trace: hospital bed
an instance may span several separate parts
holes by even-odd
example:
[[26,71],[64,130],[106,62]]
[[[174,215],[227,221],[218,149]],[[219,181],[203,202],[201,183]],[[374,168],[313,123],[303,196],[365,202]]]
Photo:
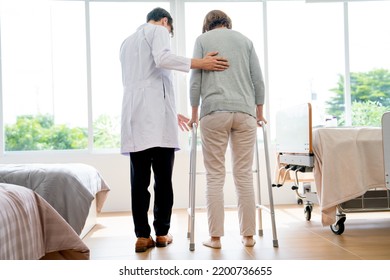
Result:
[[[263,229],[262,225],[263,211],[270,213],[273,238],[273,247],[279,247],[278,242],[276,228],[275,214],[272,189],[271,172],[269,157],[268,139],[266,125],[261,121],[260,125],[262,129],[262,138],[264,146],[265,162],[265,168],[267,179],[267,187],[269,198],[269,206],[262,204],[261,190],[260,185],[260,162],[258,146],[258,141],[256,141],[255,148],[255,167],[253,172],[256,176],[256,191],[257,193],[256,202],[258,225],[258,235],[263,237]],[[189,196],[188,219],[188,227],[187,236],[189,239],[189,251],[195,251],[195,244],[194,240],[195,236],[194,232],[195,228],[196,200],[195,202],[196,180],[197,175],[204,175],[204,172],[196,170],[197,156],[197,125],[193,123],[191,138],[189,177]]]
[[[389,165],[390,126],[389,113],[384,114],[382,120],[382,127],[321,127],[313,128],[311,118],[312,111],[311,104],[307,103],[280,111],[276,117],[276,148],[279,166],[274,186],[280,187],[286,182],[287,174],[294,173],[294,182],[299,182],[299,172],[311,172],[315,183],[316,195],[321,211],[321,221],[324,226],[328,225],[335,234],[343,234],[345,227],[346,213],[386,211],[390,210]],[[310,200],[306,202],[305,209],[306,218],[310,221],[310,215],[313,205]],[[308,197],[304,192],[301,197]],[[296,184],[293,189],[297,188]]]

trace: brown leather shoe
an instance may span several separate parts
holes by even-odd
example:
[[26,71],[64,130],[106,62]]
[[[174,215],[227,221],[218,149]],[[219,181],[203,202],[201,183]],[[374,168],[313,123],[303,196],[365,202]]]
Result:
[[141,237],[139,239],[138,237],[135,246],[135,252],[144,252],[150,248],[155,247],[155,243],[152,237],[147,238]]
[[170,244],[172,243],[173,239],[173,238],[171,234],[168,234],[164,236],[156,236],[156,246],[159,247],[165,247]]

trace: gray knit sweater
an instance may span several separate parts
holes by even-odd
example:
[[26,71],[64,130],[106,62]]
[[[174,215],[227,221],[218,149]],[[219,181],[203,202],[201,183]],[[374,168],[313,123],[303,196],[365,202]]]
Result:
[[264,104],[264,82],[258,58],[253,45],[252,41],[239,32],[230,29],[218,28],[202,34],[196,39],[193,58],[202,58],[209,52],[214,51],[218,51],[219,55],[227,58],[230,66],[227,70],[219,72],[215,71],[192,70],[190,82],[190,101],[192,108],[201,105],[199,119],[215,111],[224,111],[243,112],[256,117],[256,104]]

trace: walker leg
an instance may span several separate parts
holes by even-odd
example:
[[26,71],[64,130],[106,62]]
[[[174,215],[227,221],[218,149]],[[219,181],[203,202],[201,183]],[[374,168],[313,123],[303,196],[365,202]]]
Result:
[[197,135],[197,128],[195,123],[192,129],[192,139],[190,157],[190,162],[189,185],[189,207],[188,212],[189,216],[188,223],[188,231],[187,236],[190,240],[189,248],[190,252],[195,250],[194,236],[195,218],[195,197],[196,175],[196,169]]
[[261,197],[260,178],[260,166],[259,162],[258,145],[257,141],[256,140],[255,148],[255,152],[256,168],[256,178],[257,196],[257,200],[258,202],[256,206],[258,213],[258,234],[259,236],[263,236],[262,217]]
[[278,242],[276,228],[275,215],[273,198],[273,194],[271,178],[271,172],[269,156],[268,143],[268,139],[265,124],[261,124],[261,125],[263,132],[263,137],[265,156],[266,167],[267,179],[269,198],[270,207],[269,207],[271,218],[272,225],[273,239],[273,247],[278,247]]

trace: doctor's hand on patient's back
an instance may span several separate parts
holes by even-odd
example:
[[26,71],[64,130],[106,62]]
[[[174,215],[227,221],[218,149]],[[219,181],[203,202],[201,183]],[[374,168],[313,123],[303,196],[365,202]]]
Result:
[[199,69],[211,71],[223,71],[229,68],[229,64],[227,59],[223,57],[217,56],[218,52],[214,51],[215,52],[210,52],[206,54],[206,56],[201,59],[199,58],[195,58],[191,59],[191,69]]

